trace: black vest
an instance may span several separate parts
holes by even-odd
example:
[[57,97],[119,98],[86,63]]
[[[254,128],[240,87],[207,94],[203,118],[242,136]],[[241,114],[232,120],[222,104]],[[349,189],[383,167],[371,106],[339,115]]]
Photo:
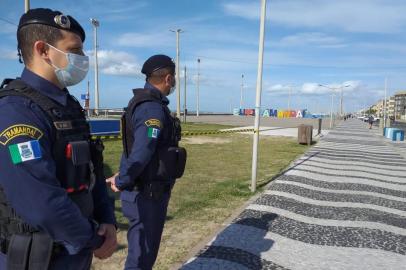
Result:
[[134,141],[132,119],[132,117],[136,107],[142,103],[147,102],[155,102],[161,104],[162,108],[165,113],[166,120],[164,124],[166,123],[170,123],[169,125],[165,125],[163,131],[164,143],[168,146],[177,146],[181,138],[181,128],[180,123],[178,118],[172,116],[169,109],[166,104],[162,101],[162,97],[160,93],[156,91],[149,89],[133,89],[134,96],[129,102],[128,106],[124,109],[124,113],[122,117],[123,146],[126,157],[130,154]]
[[[96,157],[95,148],[98,148],[101,156],[100,142],[91,141],[89,125],[86,120],[84,112],[80,104],[73,96],[69,95],[67,105],[63,106],[25,84],[22,80],[17,79],[15,80],[5,80],[0,90],[0,98],[7,96],[21,96],[29,99],[40,107],[45,114],[49,123],[52,127],[51,136],[52,153],[56,164],[56,176],[61,186],[65,189],[69,196],[78,206],[85,217],[91,218],[93,211],[93,199],[91,191],[96,180],[94,172],[95,167],[102,167],[102,158]],[[12,234],[32,232],[36,231],[15,214],[15,212],[9,204],[2,188],[0,186],[0,230],[2,239],[9,239]]]
[[[178,178],[176,173],[169,172],[168,168],[173,168],[177,167],[177,154],[168,153],[168,149],[170,151],[178,149],[178,145],[181,138],[181,128],[179,119],[172,116],[168,107],[162,100],[162,95],[157,91],[149,89],[133,89],[134,96],[129,102],[128,107],[124,108],[124,113],[122,117],[122,137],[124,154],[127,158],[130,155],[133,144],[138,142],[134,141],[134,134],[132,118],[136,107],[142,103],[147,102],[155,102],[161,105],[165,115],[165,120],[160,135],[160,139],[158,143],[157,148],[150,162],[146,167],[139,178],[135,182],[144,182],[158,181],[163,182],[177,178]],[[182,159],[186,159],[186,156],[180,157]],[[183,168],[185,162],[181,161]]]

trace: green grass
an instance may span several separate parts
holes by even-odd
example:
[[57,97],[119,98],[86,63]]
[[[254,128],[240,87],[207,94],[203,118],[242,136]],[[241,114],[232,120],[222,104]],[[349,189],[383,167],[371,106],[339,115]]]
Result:
[[[220,135],[205,136],[205,140],[213,140],[213,143],[193,144],[200,137],[188,137],[183,144],[188,152],[188,160],[184,176],[178,180],[174,188],[168,211],[168,219],[166,223],[159,255],[154,269],[169,269],[173,264],[182,262],[193,247],[209,235],[215,232],[228,217],[253,195],[249,189],[251,174],[252,140],[251,136],[236,134]],[[307,146],[299,145],[294,138],[278,137],[261,137],[259,147],[258,180],[258,193],[277,174],[283,170],[292,161],[306,150]],[[106,171],[107,175],[117,171],[122,148],[120,141],[106,141],[105,155]],[[220,129],[220,125],[188,124],[183,127],[189,130],[207,130]],[[116,200],[117,216],[121,229],[126,230],[126,219],[121,216],[119,200]],[[215,143],[216,139],[223,143]]]
[[192,123],[182,123],[182,131],[195,131],[210,130],[229,129],[234,127],[235,126],[226,125],[212,124],[198,123],[194,123],[190,122]]

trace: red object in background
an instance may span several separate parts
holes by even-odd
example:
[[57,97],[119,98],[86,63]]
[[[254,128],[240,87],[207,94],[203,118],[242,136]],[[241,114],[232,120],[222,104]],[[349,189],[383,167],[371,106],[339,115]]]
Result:
[[72,148],[71,144],[68,144],[66,147],[65,151],[65,155],[67,159],[71,159],[72,157]]
[[255,115],[255,110],[253,109],[244,109],[244,115],[248,116],[252,116]]

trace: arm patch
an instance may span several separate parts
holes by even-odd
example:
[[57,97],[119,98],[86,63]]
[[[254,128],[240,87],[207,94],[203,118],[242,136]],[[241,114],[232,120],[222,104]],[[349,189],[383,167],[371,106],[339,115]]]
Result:
[[8,145],[9,141],[17,137],[23,136],[27,136],[35,140],[39,140],[43,135],[43,132],[34,126],[22,124],[17,124],[7,128],[0,133],[0,144],[4,145]]
[[162,125],[160,120],[156,119],[150,119],[146,121],[145,120],[145,125],[148,127],[154,126],[155,127],[162,128]]

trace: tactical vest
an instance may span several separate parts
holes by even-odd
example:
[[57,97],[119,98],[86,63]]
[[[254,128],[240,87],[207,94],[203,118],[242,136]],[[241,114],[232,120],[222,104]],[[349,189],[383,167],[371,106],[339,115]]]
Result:
[[161,139],[157,146],[157,150],[154,154],[150,162],[144,170],[140,177],[136,182],[161,181],[162,182],[181,177],[183,173],[186,161],[186,152],[184,148],[178,147],[181,136],[181,126],[178,118],[172,116],[168,107],[162,100],[162,96],[159,92],[148,89],[134,89],[133,92],[134,96],[129,102],[128,107],[124,108],[124,113],[122,117],[122,138],[124,153],[127,158],[130,155],[133,144],[138,142],[134,142],[134,133],[132,121],[132,117],[137,106],[145,102],[154,102],[158,103],[162,106],[166,120],[162,129],[160,135]]
[[[89,126],[86,120],[84,112],[78,101],[72,96],[68,94],[67,105],[63,106],[25,84],[22,80],[17,79],[15,80],[5,80],[0,90],[0,98],[7,96],[21,96],[27,98],[40,107],[45,114],[52,127],[51,136],[52,153],[56,166],[56,176],[60,184],[66,191],[68,195],[77,205],[85,217],[91,218],[93,211],[93,199],[91,191],[96,180],[94,172],[95,167],[102,168],[102,143],[91,140]],[[0,186],[0,211],[1,215],[0,226],[1,239],[9,239],[11,235],[24,233],[35,232],[36,230],[24,222],[21,218],[16,215],[14,210],[9,204],[2,188]]]

